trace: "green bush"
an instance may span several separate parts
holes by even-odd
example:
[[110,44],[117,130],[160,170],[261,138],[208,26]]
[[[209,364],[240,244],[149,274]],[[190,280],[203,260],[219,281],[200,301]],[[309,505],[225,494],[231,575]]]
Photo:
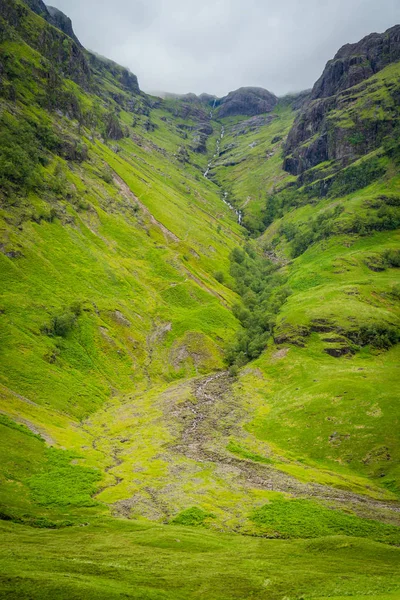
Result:
[[50,325],[44,327],[44,333],[50,336],[55,336],[66,337],[73,329],[76,323],[77,319],[81,314],[82,310],[81,302],[74,302],[65,312],[55,316],[52,319]]
[[391,249],[393,250],[389,250],[384,253],[384,260],[386,264],[390,267],[394,267],[396,268],[400,267],[400,250],[396,249]]
[[295,258],[299,256],[304,253],[307,249],[314,241],[315,237],[312,231],[308,228],[296,234],[293,240],[292,247],[292,256]]
[[285,277],[276,273],[277,267],[273,263],[262,256],[258,256],[252,247],[248,245],[244,249],[236,248],[231,252],[231,267],[230,272],[235,281],[235,291],[242,297],[242,302],[233,305],[233,313],[240,322],[243,328],[237,334],[234,340],[226,350],[226,359],[229,365],[243,366],[249,361],[258,357],[265,349],[275,327],[275,316],[291,291],[285,284]]
[[397,229],[400,225],[400,210],[398,207],[385,205],[380,207],[377,211],[371,211],[363,216],[359,215],[355,215],[350,223],[343,228],[346,233],[356,233],[362,235],[366,235],[375,231],[384,231]]
[[351,166],[339,172],[334,178],[334,180],[328,195],[332,197],[340,197],[351,193],[359,189],[361,189],[369,185],[374,181],[381,177],[385,174],[386,170],[379,158],[374,158],[372,159],[366,160],[359,164]]
[[321,211],[315,218],[309,220],[306,225],[300,222],[296,227],[293,223],[285,223],[280,226],[279,231],[280,235],[284,235],[289,242],[292,242],[292,257],[295,258],[304,253],[308,247],[317,241],[328,238],[336,232],[335,222],[337,218],[344,210],[343,206],[339,205],[332,209]]
[[10,192],[13,190],[23,191],[27,191],[34,186],[35,180],[34,174],[35,168],[39,161],[38,150],[35,146],[35,141],[32,135],[21,127],[6,129],[4,119],[0,123],[0,187],[3,191]]
[[388,349],[400,341],[400,330],[393,326],[385,324],[374,324],[368,325],[361,326],[358,330],[354,330],[346,332],[346,336],[355,343],[360,346],[365,346],[370,345],[373,347],[380,349]]
[[193,507],[183,511],[176,516],[171,522],[172,524],[188,526],[196,527],[197,526],[203,526],[207,518],[215,518],[215,514],[207,512],[197,507]]

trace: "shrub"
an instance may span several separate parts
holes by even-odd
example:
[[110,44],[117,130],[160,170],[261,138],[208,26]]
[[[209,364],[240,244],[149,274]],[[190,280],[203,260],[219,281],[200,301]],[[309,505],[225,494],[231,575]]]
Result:
[[370,212],[363,216],[355,215],[349,225],[346,226],[344,230],[348,233],[357,233],[361,235],[366,235],[375,231],[384,231],[397,229],[400,225],[400,211],[398,207],[388,206],[384,205],[374,212]]
[[288,241],[290,241],[294,239],[298,230],[296,226],[292,223],[285,223],[280,226],[279,231],[280,234],[285,236],[286,237]]
[[51,325],[53,334],[57,336],[66,337],[67,335],[72,329],[75,323],[76,318],[74,314],[68,312],[54,317]]
[[385,262],[389,267],[393,267],[397,268],[400,267],[400,250],[398,249],[392,249],[386,251],[383,256]]
[[285,284],[286,280],[283,276],[276,273],[277,267],[270,261],[264,257],[258,256],[250,245],[246,245],[244,249],[235,248],[231,254],[231,274],[235,280],[235,291],[242,297],[242,302],[233,305],[233,313],[240,322],[243,328],[238,334],[226,351],[227,364],[241,366],[258,357],[265,349],[275,327],[275,315],[291,292]]
[[334,197],[338,197],[343,196],[369,185],[374,181],[385,174],[385,168],[382,164],[379,158],[371,158],[373,159],[366,160],[359,164],[351,166],[341,171],[334,177],[334,181],[329,192],[329,196]]
[[82,313],[82,306],[80,302],[76,301],[64,312],[60,314],[53,317],[51,321],[50,325],[44,327],[43,332],[48,335],[51,336],[67,337],[67,336],[73,329],[76,323],[77,319]]
[[106,166],[105,166],[100,176],[102,180],[109,184],[112,184],[113,182],[113,175],[112,171],[108,165]]
[[305,252],[309,246],[313,243],[314,239],[313,232],[309,229],[305,230],[297,233],[293,240],[292,249],[292,255],[294,258],[299,256]]
[[35,170],[40,163],[43,156],[39,149],[39,143],[30,127],[24,122],[18,121],[8,113],[4,113],[0,120],[0,188],[9,193],[14,190],[25,193],[35,186],[37,182],[35,175]]
[[372,324],[370,325],[365,325],[360,327],[360,329],[347,332],[346,335],[351,341],[361,346],[365,346],[370,345],[375,348],[380,349],[388,349],[400,341],[400,330],[393,326],[385,324]]
[[215,514],[207,512],[201,509],[196,507],[192,507],[183,511],[176,516],[171,522],[173,524],[188,526],[203,526],[207,518],[215,518]]

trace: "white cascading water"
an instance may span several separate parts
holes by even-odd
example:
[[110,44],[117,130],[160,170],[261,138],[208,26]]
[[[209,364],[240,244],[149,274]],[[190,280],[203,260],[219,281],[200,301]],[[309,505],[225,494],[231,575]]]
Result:
[[[220,136],[216,143],[216,151],[213,156],[213,159],[208,163],[206,171],[204,173],[204,177],[207,178],[213,163],[214,159],[220,157],[220,145],[225,133],[224,127],[222,125]],[[242,223],[242,211],[237,209],[227,200],[228,192],[224,191],[222,198],[223,202],[233,211],[234,211],[237,217],[237,221],[240,226]],[[213,109],[215,106],[216,99],[214,100]],[[212,111],[211,114],[212,117]]]
[[238,222],[241,226],[242,220],[242,211],[237,209],[227,200],[228,194],[226,191],[223,194],[222,199],[225,204],[232,210],[234,211],[237,217],[238,221]]

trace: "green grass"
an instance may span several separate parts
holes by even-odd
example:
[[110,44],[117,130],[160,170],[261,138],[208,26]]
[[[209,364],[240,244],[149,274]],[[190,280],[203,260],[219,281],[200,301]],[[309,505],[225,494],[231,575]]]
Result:
[[273,460],[267,457],[258,454],[248,450],[233,440],[230,440],[227,446],[228,451],[241,457],[249,459],[253,461],[258,462],[265,464],[273,464]]
[[299,499],[290,501],[275,500],[254,511],[252,515],[252,519],[268,537],[309,538],[316,538],[334,535],[348,535],[356,537],[364,537],[390,544],[399,545],[400,528],[369,520],[361,520],[349,514],[339,511],[331,510],[312,501]]
[[163,527],[117,520],[93,523],[86,527],[52,531],[41,531],[6,523],[0,524],[3,542],[1,549],[2,597],[15,599],[74,598],[103,599],[126,597],[141,599],[191,599],[208,597],[213,600],[224,600],[252,598],[280,600],[284,597],[309,600],[317,598],[338,597],[373,598],[391,600],[400,597],[399,562],[399,549],[371,541],[337,536],[320,539],[294,541],[255,539],[251,537],[229,536],[186,527],[170,526]]

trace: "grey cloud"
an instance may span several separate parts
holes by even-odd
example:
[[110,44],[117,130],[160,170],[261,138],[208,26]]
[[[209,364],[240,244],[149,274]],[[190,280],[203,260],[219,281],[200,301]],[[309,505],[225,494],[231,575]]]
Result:
[[279,95],[289,92],[309,88],[320,75],[325,64],[343,44],[357,41],[370,32],[384,30],[400,22],[400,0],[280,0],[112,0],[50,0],[53,4],[72,18],[76,33],[85,46],[130,68],[138,77],[141,88],[148,91],[162,90],[180,93],[193,92],[197,93],[206,92],[221,96],[241,86],[262,86]]

